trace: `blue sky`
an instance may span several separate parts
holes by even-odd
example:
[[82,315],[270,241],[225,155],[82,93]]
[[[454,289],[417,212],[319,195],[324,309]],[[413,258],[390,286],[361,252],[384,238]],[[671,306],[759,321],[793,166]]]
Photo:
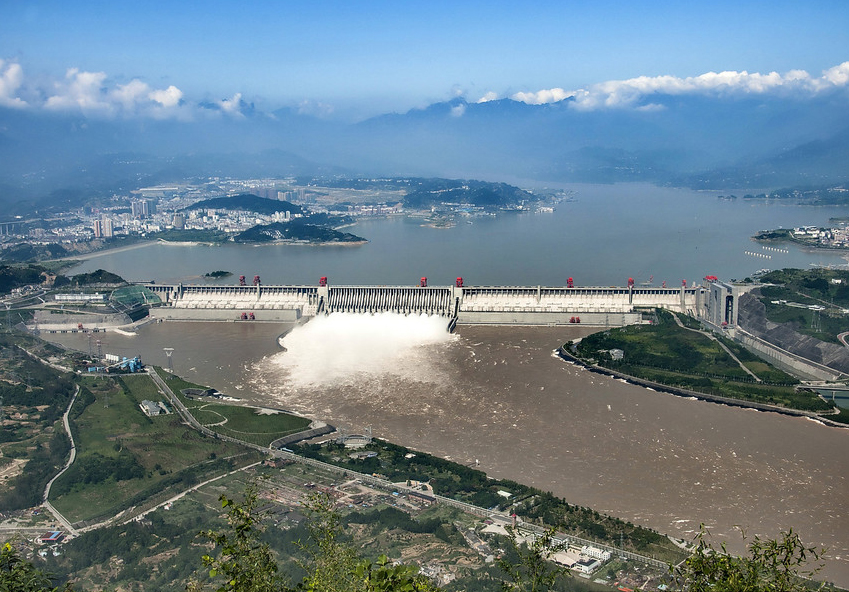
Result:
[[[131,90],[135,97],[161,93],[153,106],[171,107],[174,100],[200,102],[242,98],[266,109],[300,105],[304,110],[360,117],[388,111],[403,111],[461,94],[472,102],[484,96],[507,97],[559,88],[564,94],[617,80],[665,76],[687,79],[711,72],[786,73],[802,69],[816,80],[823,72],[849,61],[849,3],[845,1],[693,2],[602,1],[568,2],[343,2],[179,2],[77,2],[1,0],[0,13],[0,100],[19,105],[47,104],[49,97],[71,92],[79,74],[91,74],[84,83],[105,93],[120,86],[125,108]],[[85,104],[78,87],[75,101],[53,100],[52,107]]]

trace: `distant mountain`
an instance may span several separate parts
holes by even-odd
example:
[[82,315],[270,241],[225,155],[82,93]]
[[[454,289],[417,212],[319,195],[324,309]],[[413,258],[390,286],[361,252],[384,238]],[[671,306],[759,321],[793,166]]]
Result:
[[823,184],[849,182],[849,126],[830,136],[799,145],[756,160],[739,162],[732,166],[722,167],[707,171],[674,179],[671,184],[682,185],[702,189],[722,189],[730,187],[768,189],[788,186],[801,187],[818,187]]
[[629,107],[586,110],[572,100],[536,106],[508,99],[475,104],[459,98],[400,113],[385,114],[352,124],[316,118],[288,108],[264,114],[248,103],[240,104],[237,115],[228,115],[212,102],[203,112],[209,114],[191,121],[86,118],[82,116],[0,108],[0,204],[45,198],[58,189],[69,189],[91,196],[110,196],[143,185],[204,176],[269,177],[299,175],[482,179],[492,181],[526,179],[538,182],[597,182],[640,181],[701,187],[775,187],[847,177],[847,94],[844,90],[805,98],[760,94],[733,95],[652,95]]
[[248,211],[264,215],[270,215],[280,212],[288,212],[294,214],[302,214],[303,210],[298,206],[287,201],[266,199],[252,194],[241,194],[233,196],[228,196],[206,199],[185,208],[181,211],[187,211],[207,209],[237,210]]

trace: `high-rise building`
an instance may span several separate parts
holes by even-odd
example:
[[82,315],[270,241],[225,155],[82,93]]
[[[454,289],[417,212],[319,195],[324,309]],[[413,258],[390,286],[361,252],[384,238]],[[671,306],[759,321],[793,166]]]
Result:
[[95,220],[93,224],[93,230],[95,239],[96,238],[102,238],[103,234],[102,225],[101,220]]
[[102,230],[104,238],[112,238],[114,235],[113,222],[111,218],[104,216],[102,219]]
[[133,200],[131,203],[131,211],[133,219],[144,219],[149,217],[155,210],[155,203],[151,200],[144,199],[146,200]]

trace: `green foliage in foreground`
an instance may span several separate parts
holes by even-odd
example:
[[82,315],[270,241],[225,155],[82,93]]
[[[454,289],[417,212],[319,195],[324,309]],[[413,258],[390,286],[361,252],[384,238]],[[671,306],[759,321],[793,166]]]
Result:
[[[329,498],[319,495],[311,496],[305,506],[311,515],[309,543],[298,545],[307,552],[308,559],[301,564],[306,574],[295,588],[287,587],[270,547],[258,537],[263,529],[256,512],[256,489],[250,487],[242,504],[221,496],[222,506],[228,509],[229,529],[222,531],[203,531],[199,536],[215,544],[217,555],[204,555],[203,562],[212,578],[224,579],[216,592],[282,592],[296,589],[317,592],[435,591],[440,589],[417,573],[417,568],[402,564],[392,566],[384,555],[374,562],[361,558],[352,546],[342,541],[340,520]],[[717,550],[706,542],[704,530],[699,536],[697,548],[693,555],[672,571],[677,589],[692,592],[800,592],[811,589],[811,583],[803,579],[818,573],[823,550],[806,546],[792,530],[772,540],[753,539],[744,558],[727,555],[724,546]],[[550,563],[548,557],[563,547],[553,541],[555,530],[551,529],[528,544],[518,544],[513,536],[513,552],[498,562],[503,572],[501,582],[504,592],[540,592],[552,589],[565,574],[564,570]],[[201,586],[195,582],[189,589],[199,591]],[[807,567],[810,560],[817,564],[811,569]]]
[[[51,577],[35,567],[29,562],[21,558],[19,553],[7,542],[0,550],[0,589],[4,592],[48,592],[60,589],[52,586]],[[66,585],[62,590],[70,590],[70,587]]]
[[[363,558],[342,535],[341,521],[329,498],[319,495],[311,497],[305,505],[309,516],[307,542],[295,544],[302,551],[297,585],[291,585],[292,573],[285,573],[263,535],[263,517],[257,510],[256,488],[250,485],[241,503],[221,496],[222,505],[227,511],[227,527],[201,532],[198,536],[215,546],[200,559],[205,571],[186,587],[191,592],[209,591],[211,583],[218,592],[292,592],[296,590],[314,592],[434,592],[442,590],[420,575],[414,566],[392,563],[383,555],[374,562]],[[822,566],[823,550],[805,545],[792,530],[772,539],[755,538],[743,557],[727,555],[724,545],[716,549],[707,540],[707,533],[702,529],[695,552],[672,571],[669,590],[695,592],[801,592],[834,588],[806,579],[816,575]],[[501,575],[484,571],[479,574],[480,581],[472,580],[465,589],[492,589],[492,583],[506,592],[533,592],[589,586],[569,577],[565,570],[549,562],[548,557],[560,547],[553,542],[554,531],[550,530],[529,543],[517,543],[515,536],[499,564]],[[133,590],[132,581],[142,585],[145,570],[136,570],[145,549],[151,545],[156,546],[171,536],[182,540],[192,524],[174,525],[167,534],[153,535],[148,527],[135,523],[123,528],[104,529],[112,545],[96,544],[97,558],[77,544],[69,548],[68,560],[91,565],[108,561],[110,554],[105,549],[116,549],[125,562],[122,572],[139,575],[140,580],[125,580]],[[0,590],[14,592],[46,592],[56,590],[49,576],[22,558],[10,543],[0,548]],[[81,539],[101,536],[99,531],[83,534]],[[184,539],[180,549],[193,547]],[[72,590],[67,583],[62,590]]]
[[[374,562],[360,558],[352,547],[340,539],[341,529],[339,516],[332,509],[332,503],[328,498],[316,495],[310,498],[305,507],[311,514],[309,542],[301,546],[309,558],[302,565],[307,574],[295,589],[311,592],[425,592],[438,590],[414,567],[405,565],[392,566],[384,555]],[[214,544],[218,551],[216,556],[203,555],[203,563],[212,578],[223,579],[216,592],[280,592],[292,590],[279,572],[271,547],[258,536],[265,530],[256,513],[257,496],[255,488],[249,488],[242,503],[237,503],[225,496],[221,496],[222,506],[227,509],[229,529],[224,531],[203,531],[199,536]],[[200,591],[200,585],[196,583],[189,586],[189,590]]]
[[[762,539],[756,536],[748,548],[748,557],[737,557],[727,554],[724,543],[718,550],[705,541],[706,532],[702,530],[698,536],[698,544],[695,552],[674,573],[683,589],[693,592],[798,592],[827,589],[824,583],[816,586],[805,579],[816,575],[823,565],[819,564],[825,550],[806,546],[792,529],[775,539]],[[814,568],[807,567],[810,561],[814,562]]]
[[510,538],[517,561],[513,562],[504,557],[499,559],[498,564],[508,578],[503,584],[504,592],[540,592],[551,590],[557,581],[568,574],[566,570],[547,560],[548,556],[569,547],[566,543],[554,543],[553,539],[556,533],[555,528],[550,528],[542,536],[536,537],[530,545],[525,544],[521,545],[517,544],[515,535]]

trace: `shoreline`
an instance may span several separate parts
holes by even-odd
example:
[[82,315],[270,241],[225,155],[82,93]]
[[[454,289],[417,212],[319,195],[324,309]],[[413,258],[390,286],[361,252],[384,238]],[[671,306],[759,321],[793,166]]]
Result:
[[630,375],[586,362],[568,352],[561,346],[556,351],[558,356],[565,361],[581,366],[592,372],[622,380],[641,387],[685,398],[694,398],[702,401],[729,406],[766,412],[773,412],[785,415],[809,419],[830,427],[848,429],[849,425],[834,421],[812,412],[733,398],[699,392],[655,382]]
[[[170,241],[163,239],[147,239],[132,244],[94,250],[86,253],[78,253],[59,258],[44,260],[36,263],[70,262],[74,261],[80,264],[88,260],[113,254],[158,245],[185,247],[194,247],[201,246],[214,247],[221,246],[225,243],[200,241]],[[257,247],[264,246],[279,246],[283,245],[294,246],[312,246],[316,247],[339,246],[361,246],[366,244],[370,241],[365,240],[358,241],[335,242],[331,241],[317,242],[303,242],[285,241],[232,243],[236,245]]]
[[95,250],[85,253],[79,253],[65,257],[54,259],[44,260],[45,263],[53,262],[76,261],[81,263],[86,260],[95,258],[111,254],[148,247],[157,243],[159,241],[151,240],[142,240],[129,245],[125,245]]

